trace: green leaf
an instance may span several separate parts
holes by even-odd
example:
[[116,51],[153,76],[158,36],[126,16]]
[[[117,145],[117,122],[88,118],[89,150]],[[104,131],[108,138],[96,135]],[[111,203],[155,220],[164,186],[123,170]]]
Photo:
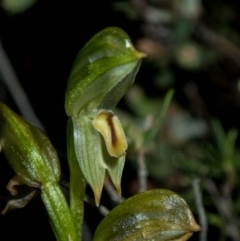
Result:
[[155,124],[153,128],[147,133],[146,134],[144,142],[145,146],[149,145],[151,142],[155,137],[156,136],[159,129],[162,123],[165,116],[170,103],[174,93],[173,89],[170,89],[167,93],[164,99],[164,101],[158,116]]
[[156,241],[185,241],[195,232],[200,230],[199,226],[195,221],[189,207],[183,199],[175,193],[169,190],[159,189],[143,192],[130,198],[115,208],[105,217],[96,230],[93,241],[147,241],[153,240]]
[[230,129],[226,134],[221,124],[218,120],[212,120],[212,125],[214,137],[215,138],[216,148],[212,146],[212,151],[209,147],[209,151],[205,153],[209,156],[208,157],[212,154],[212,158],[211,159],[214,166],[217,163],[219,174],[221,174],[223,170],[224,173],[227,177],[230,182],[234,183],[238,180],[237,175],[237,171],[238,155],[236,149],[236,141],[238,134],[237,130],[233,129]]

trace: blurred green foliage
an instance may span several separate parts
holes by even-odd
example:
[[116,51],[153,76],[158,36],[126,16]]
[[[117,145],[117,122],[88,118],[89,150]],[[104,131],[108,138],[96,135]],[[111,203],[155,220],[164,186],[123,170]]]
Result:
[[240,43],[238,7],[237,1],[227,1],[173,0],[168,1],[162,0],[157,1],[151,0],[134,0],[130,1],[119,1],[114,4],[114,10],[123,12],[130,20],[139,24],[139,30],[143,36],[135,40],[136,48],[148,54],[148,56],[143,63],[146,72],[154,70],[154,75],[151,81],[140,80],[139,86],[133,86],[124,99],[132,114],[126,113],[122,114],[127,132],[132,142],[129,158],[135,168],[139,169],[137,151],[143,147],[142,143],[145,138],[146,129],[152,129],[163,104],[163,94],[171,88],[175,88],[175,96],[168,109],[165,118],[148,150],[145,152],[146,164],[149,176],[149,185],[167,188],[183,193],[192,206],[195,205],[192,184],[193,180],[197,177],[201,180],[200,184],[205,209],[208,219],[209,230],[208,239],[214,236],[214,240],[239,240],[240,230],[239,186],[240,160],[238,142],[239,119],[237,114],[240,110],[239,88],[240,64],[240,51],[238,47]]
[[18,14],[23,12],[27,10],[34,5],[37,1],[38,0],[2,0],[1,3],[0,1],[1,5],[4,9],[6,11],[10,14]]

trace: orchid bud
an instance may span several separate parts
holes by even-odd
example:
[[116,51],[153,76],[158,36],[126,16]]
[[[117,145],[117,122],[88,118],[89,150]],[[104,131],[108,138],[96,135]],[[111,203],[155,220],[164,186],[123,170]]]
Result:
[[47,182],[58,182],[60,178],[60,167],[58,158],[55,150],[51,143],[45,134],[39,129],[30,124],[4,104],[0,102],[0,139],[1,147],[8,161],[14,170],[22,179],[27,185],[35,187],[40,187]]
[[157,189],[138,194],[128,199],[113,209],[102,221],[99,225],[94,235],[93,241],[138,241],[136,240],[147,241],[151,240],[158,241],[185,241],[191,237],[193,233],[199,231],[200,227],[196,222],[190,209],[185,200],[170,190]]

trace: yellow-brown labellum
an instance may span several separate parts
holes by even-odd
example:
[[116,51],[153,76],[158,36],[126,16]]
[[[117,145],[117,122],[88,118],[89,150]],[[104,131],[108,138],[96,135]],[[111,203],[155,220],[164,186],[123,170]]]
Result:
[[94,119],[93,122],[94,127],[101,133],[105,141],[107,149],[110,155],[118,158],[125,155],[126,154],[127,144],[126,138],[121,124],[117,117],[113,115],[112,111],[101,110]]

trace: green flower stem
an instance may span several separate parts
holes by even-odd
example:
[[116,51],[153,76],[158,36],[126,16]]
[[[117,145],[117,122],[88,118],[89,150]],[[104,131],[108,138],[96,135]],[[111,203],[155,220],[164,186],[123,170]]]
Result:
[[70,208],[75,225],[76,223],[78,235],[78,240],[82,240],[82,229],[84,210],[84,199],[86,184],[85,178],[84,177],[79,166],[76,156],[74,146],[73,127],[71,118],[70,120],[69,118],[68,125],[68,135],[67,139],[68,159],[70,171]]
[[44,184],[41,189],[42,191],[41,196],[47,210],[50,220],[50,222],[54,231],[57,241],[79,241],[75,224],[67,203],[65,198],[58,184],[53,182],[49,182],[45,184]]

